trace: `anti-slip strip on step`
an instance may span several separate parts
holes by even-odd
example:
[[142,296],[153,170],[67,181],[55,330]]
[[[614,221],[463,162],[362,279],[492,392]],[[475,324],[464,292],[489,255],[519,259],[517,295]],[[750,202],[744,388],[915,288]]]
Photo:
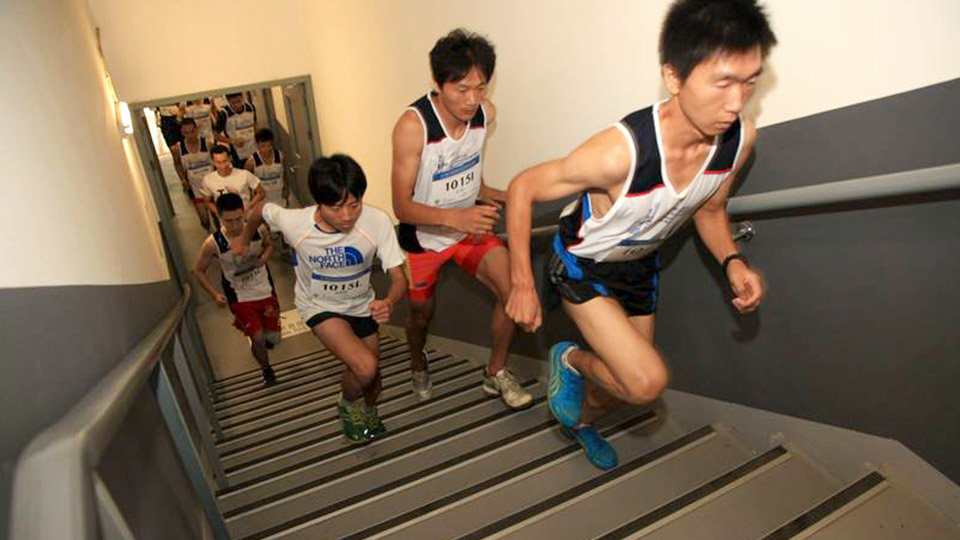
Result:
[[[262,456],[256,458],[224,469],[225,473],[229,474],[249,467],[253,465],[281,457],[289,453],[312,446],[316,444],[342,436],[342,432],[339,429],[335,432],[324,435],[284,448],[273,453]],[[473,382],[468,386],[458,390],[447,393],[439,399],[431,399],[431,402],[442,405],[442,400],[450,397],[459,395],[478,388],[482,385],[482,380]],[[402,413],[398,411],[390,414],[381,416],[381,420],[388,420]],[[420,407],[414,407],[410,409],[413,410]]]
[[[225,386],[236,379],[253,375],[259,375],[260,371],[258,367],[255,369],[246,371],[216,380],[212,383],[215,388]],[[305,353],[279,361],[276,365],[283,365],[290,362],[308,357],[315,354],[331,354],[327,349],[322,347],[309,352]],[[405,342],[389,337],[385,337],[380,340],[381,347],[398,343],[405,344]]]
[[[244,419],[226,424],[231,418],[244,414],[249,414],[250,411],[234,414],[217,419],[221,424],[222,429],[232,429],[256,421],[282,414],[289,410],[306,405],[308,403],[300,402],[279,409],[268,411],[248,417]],[[322,391],[323,394],[316,396],[313,400],[321,400],[338,395],[341,391],[340,384],[337,383],[312,390],[315,391]],[[438,368],[430,373],[438,373],[469,363],[467,359],[459,359],[450,364]],[[404,378],[382,386],[384,390],[400,386],[405,384],[409,384],[409,379]],[[446,356],[438,360],[454,359],[454,357]]]
[[[323,368],[315,366],[284,377],[277,373],[277,383],[270,386],[265,386],[262,381],[257,384],[254,390],[235,395],[217,402],[214,407],[215,412],[221,412],[237,406],[244,405],[262,399],[271,397],[287,391],[331,377],[337,377],[342,373],[344,366],[340,361]],[[394,352],[380,357],[380,369],[393,368],[403,364],[409,359],[408,351],[404,350]]]
[[[217,442],[217,447],[238,439],[250,436],[266,429],[273,428],[283,424],[298,421],[308,416],[318,414],[325,410],[330,410],[331,414],[330,418],[336,417],[337,413],[335,405],[326,404],[285,418],[267,427],[260,427],[229,436]],[[434,385],[438,385],[463,376],[467,373],[476,372],[485,368],[477,367],[467,372],[459,373],[441,379],[439,378],[433,381]],[[382,405],[412,395],[412,390],[400,393],[378,401],[378,405]],[[325,419],[318,419],[318,422],[325,421]],[[234,428],[224,428],[225,430]]]
[[[328,351],[323,350],[318,356],[310,358],[304,358],[288,364],[270,364],[276,374],[289,376],[310,369],[331,367],[340,364],[339,359]],[[242,391],[262,384],[262,371],[258,368],[242,380],[234,381],[228,386],[213,389],[210,393],[216,401],[223,401]],[[409,351],[405,343],[395,343],[381,349],[380,355],[391,355]]]
[[877,472],[872,472],[815,507],[762,538],[761,540],[788,540],[808,529],[872,489],[887,480],[884,476]]
[[611,470],[590,479],[547,499],[488,525],[465,535],[460,536],[457,540],[478,540],[531,518],[553,507],[567,502],[599,487],[619,477],[623,476],[687,446],[714,433],[713,427],[706,426],[636,458]]
[[[445,383],[461,378],[465,379],[461,384],[441,393],[436,393],[430,398],[392,412],[379,415],[381,419],[387,420],[401,414],[412,411],[426,405],[472,389],[482,384],[482,379],[468,380],[483,367],[479,367],[472,370],[460,373],[443,381],[438,379],[434,383],[434,389]],[[284,432],[263,440],[220,453],[221,458],[227,458],[237,453],[276,443],[279,440],[296,434],[300,432],[336,422],[338,422],[336,411],[334,411],[327,420],[319,420],[311,425]],[[410,396],[411,393],[402,394],[378,403],[378,408],[382,408],[384,404],[397,399]]]
[[[338,540],[358,540],[370,537],[398,526],[406,522],[417,518],[486,490],[510,479],[527,473],[580,450],[580,444],[572,441],[549,453],[515,468],[467,487],[461,490],[433,501],[414,510],[400,515],[363,530],[344,537]],[[604,429],[600,431],[605,438],[652,420],[656,418],[656,413],[648,410],[641,414]],[[540,426],[526,430],[521,436],[511,436],[507,442],[520,439],[545,427],[553,427],[557,425],[556,421],[551,419]],[[449,466],[496,448],[501,445],[489,445],[484,452],[472,452],[466,456],[452,460],[444,466]],[[259,534],[242,540],[258,540],[266,536]],[[432,473],[434,470],[417,475],[417,477]],[[334,511],[338,508],[332,508],[326,512]],[[441,470],[439,466],[431,469]],[[377,495],[376,491],[368,496]],[[288,528],[294,524],[285,526]]]
[[[499,419],[520,412],[505,407],[492,415],[439,434],[406,447],[379,456],[375,458],[323,477],[300,485],[249,504],[224,512],[224,517],[231,517],[272,502],[286,498],[303,490],[318,486],[331,480],[398,457],[477,428]],[[231,486],[217,492],[218,497],[258,484],[264,480],[315,464],[357,449],[353,447],[347,447],[315,458],[307,462],[275,472],[263,479],[252,480],[236,486]],[[412,425],[393,432],[394,435],[449,416],[470,408],[489,400],[499,399],[491,395],[474,403],[461,406],[424,419],[416,425]],[[533,400],[531,406],[544,402],[546,397],[542,396]],[[537,381],[528,381],[522,386],[530,386]]]
[[608,533],[596,540],[621,540],[693,504],[707,496],[718,491],[779,458],[788,452],[781,446],[777,446],[736,468],[652,511]]

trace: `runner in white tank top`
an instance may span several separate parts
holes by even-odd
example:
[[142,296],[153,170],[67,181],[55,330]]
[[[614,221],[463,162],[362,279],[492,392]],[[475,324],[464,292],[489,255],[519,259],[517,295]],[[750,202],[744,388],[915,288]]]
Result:
[[735,296],[733,306],[742,313],[756,310],[765,288],[759,274],[750,268],[732,240],[726,206],[732,182],[752,149],[756,129],[738,116],[753,92],[767,52],[776,41],[763,12],[753,0],[676,0],[670,7],[660,35],[661,70],[670,99],[626,116],[621,122],[595,135],[566,157],[527,169],[511,182],[507,204],[512,282],[506,313],[527,331],[536,331],[543,319],[531,262],[530,241],[533,203],[574,196],[576,200],[563,211],[547,269],[552,289],[592,350],[568,341],[555,344],[549,352],[550,376],[548,399],[550,409],[568,435],[576,438],[594,465],[604,470],[617,466],[617,453],[591,425],[621,402],[645,405],[657,399],[667,384],[668,369],[652,342],[659,276],[658,246],[691,217],[702,242],[720,264]]
[[213,128],[213,123],[212,106],[207,98],[191,101],[184,105],[182,116],[185,118],[191,118],[195,122],[199,132],[199,136],[204,139],[207,144],[212,146],[215,140]]
[[490,290],[497,299],[492,314],[492,351],[487,366],[484,387],[488,393],[500,395],[509,406],[519,408],[531,404],[532,398],[505,367],[514,327],[502,309],[509,289],[509,276],[506,249],[492,230],[498,220],[505,193],[485,184],[482,169],[487,128],[493,121],[496,109],[484,96],[495,65],[494,49],[485,38],[460,29],[438,40],[430,54],[431,68],[436,87],[411,105],[402,115],[394,128],[392,185],[394,212],[401,222],[398,231],[401,246],[406,251],[411,281],[408,293],[412,312],[407,329],[414,389],[422,400],[433,394],[423,348],[434,309],[433,291],[441,267],[451,259]]
[[[209,235],[201,247],[193,269],[193,274],[203,290],[209,294],[220,307],[228,306],[235,317],[234,326],[243,332],[250,340],[252,354],[261,367],[265,384],[272,384],[276,377],[269,363],[268,349],[280,342],[279,306],[268,264],[273,247],[264,229],[253,234],[242,254],[231,249],[231,243],[242,239],[245,223],[243,201],[235,193],[227,193],[217,198],[216,202],[221,221],[221,228]],[[206,275],[207,267],[215,260],[219,263],[221,274],[221,292],[214,289]]]
[[262,128],[256,132],[257,151],[246,160],[245,168],[259,178],[266,194],[266,201],[285,207],[289,207],[289,190],[284,178],[283,153],[276,148],[272,131],[267,128]]
[[256,149],[255,137],[256,121],[256,111],[252,104],[245,101],[243,95],[239,93],[227,95],[229,105],[219,111],[216,128],[218,136],[218,141],[229,144],[234,152],[234,166],[242,168],[247,159],[253,154]]
[[203,195],[203,178],[214,170],[213,164],[206,141],[200,137],[195,121],[186,117],[181,123],[181,140],[171,149],[175,167],[181,179],[184,191],[190,199],[201,223],[205,230],[210,230],[209,210]]

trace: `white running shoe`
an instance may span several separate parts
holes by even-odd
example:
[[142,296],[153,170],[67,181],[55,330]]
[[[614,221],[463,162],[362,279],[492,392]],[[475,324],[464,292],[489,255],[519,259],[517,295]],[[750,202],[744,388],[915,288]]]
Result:
[[483,386],[483,390],[490,395],[500,395],[505,403],[510,407],[514,409],[520,409],[530,405],[533,399],[530,393],[525,390],[517,381],[513,374],[509,372],[506,368],[502,368],[495,376],[485,376]]
[[411,376],[413,391],[418,396],[421,401],[426,400],[431,398],[433,394],[432,382],[429,374],[427,370],[420,371],[411,371]]

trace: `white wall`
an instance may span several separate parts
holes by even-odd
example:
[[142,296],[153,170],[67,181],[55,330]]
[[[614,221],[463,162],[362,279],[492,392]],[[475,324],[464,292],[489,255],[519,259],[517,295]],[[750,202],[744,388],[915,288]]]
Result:
[[[489,36],[498,49],[498,66],[491,97],[500,109],[500,123],[489,142],[485,171],[489,183],[503,187],[521,168],[567,152],[589,135],[630,111],[662,97],[656,48],[659,27],[669,1],[491,0],[481,3],[471,0],[281,0],[274,2],[247,0],[88,0],[102,31],[106,57],[122,98],[137,101],[303,74],[312,75],[324,152],[349,152],[362,163],[371,181],[370,202],[389,209],[390,131],[402,108],[429,88],[428,51],[437,38],[456,26],[464,26]],[[960,50],[960,35],[952,27],[960,18],[960,3],[953,0],[922,0],[910,3],[881,0],[810,1],[766,0],[780,43],[771,56],[762,89],[749,113],[763,126],[886,96],[960,77],[955,51]],[[180,62],[178,53],[191,43],[209,43],[220,61],[214,65]]]
[[[568,152],[583,139],[627,113],[662,97],[657,56],[657,38],[668,1],[607,0],[599,3],[568,0],[489,0],[480,4],[468,0],[383,2],[376,0],[333,0],[305,4],[307,27],[321,29],[308,35],[324,149],[355,154],[376,183],[369,196],[373,202],[389,207],[390,130],[402,108],[425,90],[430,81],[427,54],[436,38],[459,25],[487,35],[498,49],[498,66],[491,98],[500,109],[499,127],[488,143],[484,175],[491,184],[502,187],[525,166]],[[774,49],[756,107],[749,112],[764,126],[960,77],[960,61],[955,60],[960,38],[954,27],[960,19],[960,1],[930,0],[909,3],[871,0],[829,1],[768,0],[766,4],[780,44]]]
[[82,0],[10,0],[0,3],[0,63],[3,67],[3,81],[0,87],[0,160],[3,164],[3,210],[0,214],[0,230],[4,231],[5,264],[0,265],[0,287],[24,287],[60,285],[149,283],[169,279],[156,221],[131,141],[122,139],[117,128],[113,95],[98,53],[86,3]]
[[113,0],[88,0],[96,27],[100,27],[104,53],[118,92],[125,101],[136,102],[302,75],[307,71],[306,31],[301,18],[301,0]]

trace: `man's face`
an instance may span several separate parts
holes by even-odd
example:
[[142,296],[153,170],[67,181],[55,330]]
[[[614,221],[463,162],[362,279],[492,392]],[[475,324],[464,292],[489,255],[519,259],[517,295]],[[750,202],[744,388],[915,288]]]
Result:
[[727,130],[736,120],[755,91],[757,80],[762,71],[763,58],[759,46],[746,53],[715,54],[697,65],[683,83],[673,76],[669,68],[665,70],[665,81],[669,90],[677,97],[680,108],[693,125],[706,136],[716,136]]
[[458,120],[462,122],[469,122],[476,113],[485,96],[487,88],[487,82],[478,68],[474,66],[462,80],[451,82],[447,82],[440,86],[438,96],[444,108]]
[[258,142],[257,147],[258,151],[261,156],[265,157],[270,155],[271,157],[274,151],[274,146],[272,141],[266,141],[264,142]]
[[196,125],[187,124],[183,124],[181,127],[181,133],[183,138],[192,141],[196,141],[198,132]]
[[232,164],[228,153],[217,153],[212,155],[212,160],[216,170],[220,175],[225,177],[230,175],[232,171]]
[[242,95],[240,96],[232,96],[228,98],[228,103],[234,111],[238,112],[242,109],[244,101]]
[[226,232],[230,236],[236,236],[242,233],[246,222],[244,211],[240,209],[222,212],[220,215],[220,219]]
[[362,209],[362,200],[359,200],[350,193],[344,200],[334,205],[326,205],[320,204],[319,209],[321,217],[325,222],[340,232],[348,232],[354,227]]

